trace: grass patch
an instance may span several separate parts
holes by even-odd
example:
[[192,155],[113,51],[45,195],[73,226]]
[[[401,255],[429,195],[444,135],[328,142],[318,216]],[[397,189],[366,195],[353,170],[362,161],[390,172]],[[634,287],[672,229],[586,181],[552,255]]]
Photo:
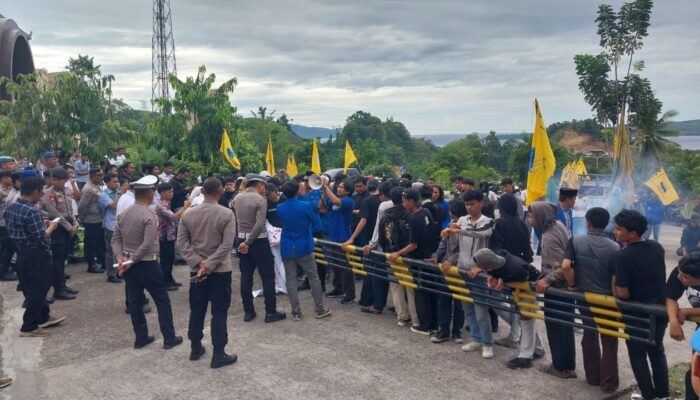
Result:
[[[690,362],[683,362],[669,368],[669,383],[670,399],[685,399],[685,375],[690,367]],[[630,388],[625,389],[604,400],[623,399],[629,399],[631,393],[635,392],[638,393],[638,388],[636,385]]]

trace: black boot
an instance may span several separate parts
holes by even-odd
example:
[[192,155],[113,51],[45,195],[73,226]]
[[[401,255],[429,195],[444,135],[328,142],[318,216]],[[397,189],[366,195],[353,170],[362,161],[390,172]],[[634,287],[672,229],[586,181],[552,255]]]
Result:
[[205,348],[201,343],[197,344],[193,343],[191,347],[191,353],[189,359],[192,361],[196,361],[200,359],[206,352]]
[[237,361],[237,355],[233,354],[229,355],[223,352],[219,353],[215,353],[212,358],[210,366],[214,369],[233,364]]

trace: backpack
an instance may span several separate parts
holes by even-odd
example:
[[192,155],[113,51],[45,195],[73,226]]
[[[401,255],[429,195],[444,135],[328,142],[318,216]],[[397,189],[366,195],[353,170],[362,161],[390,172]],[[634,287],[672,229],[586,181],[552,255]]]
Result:
[[404,212],[399,215],[392,214],[384,217],[380,226],[379,237],[379,243],[384,252],[395,252],[405,247],[409,243],[410,227],[407,218],[407,213]]
[[445,209],[441,205],[430,202],[425,204],[424,208],[428,210],[432,216],[432,220],[430,224],[431,230],[430,228],[431,235],[439,244],[440,234],[442,230],[442,222],[445,218]]

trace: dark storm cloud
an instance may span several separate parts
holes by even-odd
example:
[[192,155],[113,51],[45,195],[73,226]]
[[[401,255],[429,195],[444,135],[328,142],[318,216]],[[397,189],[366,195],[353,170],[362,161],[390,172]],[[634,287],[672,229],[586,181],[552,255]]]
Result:
[[[599,52],[594,19],[599,1],[532,0],[521,2],[501,0],[481,1],[311,1],[275,1],[173,0],[171,4],[179,76],[193,75],[202,63],[223,80],[236,75],[240,82],[232,101],[243,111],[263,104],[295,116],[297,122],[330,125],[340,124],[348,114],[362,107],[382,117],[393,115],[415,130],[486,130],[494,127],[529,129],[532,97],[542,98],[548,121],[587,117],[591,114],[577,89],[573,63],[574,54]],[[39,0],[28,4],[12,4],[3,12],[34,32],[35,59],[50,69],[61,69],[68,58],[78,53],[94,55],[106,72],[117,75],[115,93],[133,104],[150,96],[151,2],[134,0],[112,2]],[[639,57],[647,62],[647,75],[667,108],[679,109],[682,119],[696,118],[700,100],[692,89],[700,84],[700,74],[695,66],[700,60],[700,7],[696,0],[682,0],[671,2],[656,1],[650,34]]]

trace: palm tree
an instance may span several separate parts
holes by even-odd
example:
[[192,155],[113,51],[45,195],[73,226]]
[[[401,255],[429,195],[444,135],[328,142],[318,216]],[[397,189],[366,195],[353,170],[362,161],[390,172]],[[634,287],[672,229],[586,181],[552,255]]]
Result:
[[661,166],[661,160],[669,155],[671,148],[679,145],[665,138],[671,136],[679,136],[681,132],[677,130],[670,129],[670,125],[678,114],[676,110],[670,110],[663,113],[661,117],[657,119],[657,113],[653,113],[639,112],[635,119],[636,130],[633,143],[639,150],[640,160],[646,163],[653,163],[648,166],[657,168]]

